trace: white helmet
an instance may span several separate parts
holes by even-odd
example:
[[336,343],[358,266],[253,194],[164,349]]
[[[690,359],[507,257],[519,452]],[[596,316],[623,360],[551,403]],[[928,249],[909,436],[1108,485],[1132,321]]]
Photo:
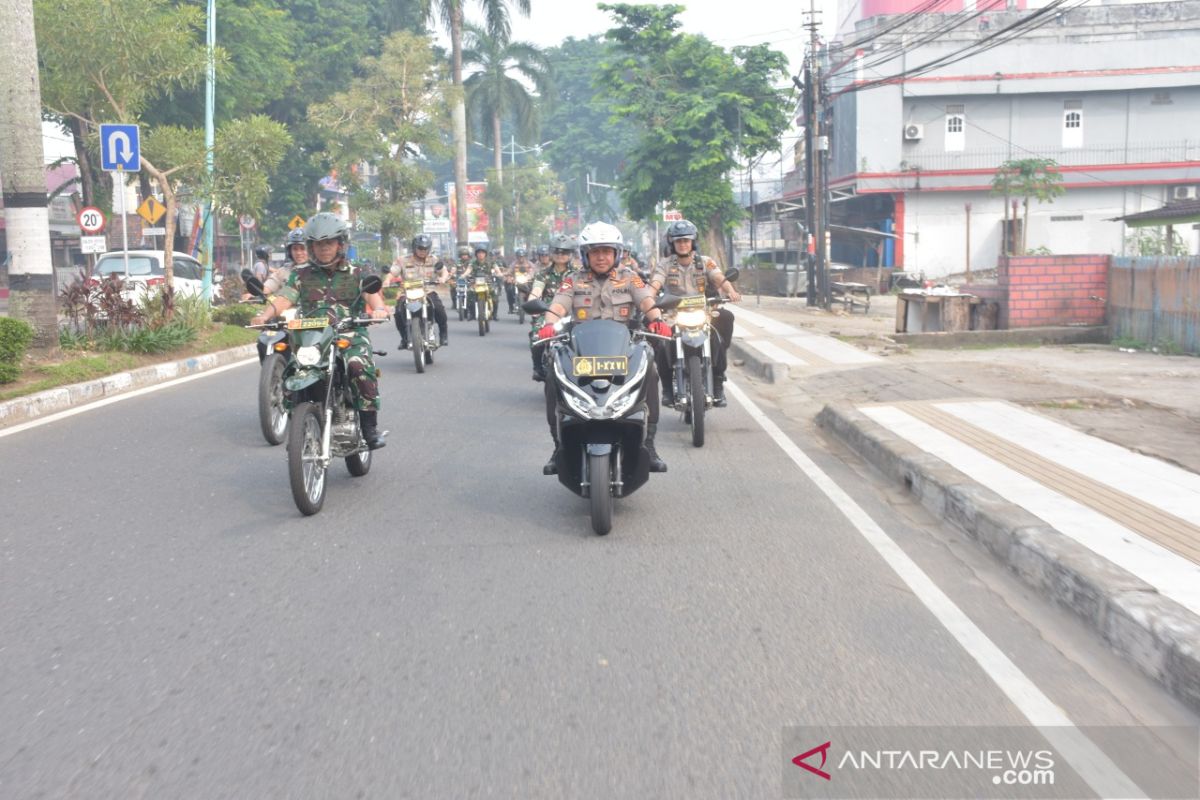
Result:
[[615,252],[614,264],[621,259],[624,249],[623,236],[618,228],[610,224],[602,222],[593,222],[583,228],[578,238],[578,244],[584,264],[588,266],[588,251],[593,247],[612,247]]

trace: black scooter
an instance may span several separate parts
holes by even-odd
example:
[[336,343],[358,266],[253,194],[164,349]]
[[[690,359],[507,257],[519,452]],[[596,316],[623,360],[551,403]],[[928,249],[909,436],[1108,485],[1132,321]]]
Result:
[[[556,412],[558,441],[557,472],[560,483],[578,495],[589,499],[593,531],[602,536],[612,529],[613,498],[627,497],[648,481],[650,466],[649,454],[644,445],[647,425],[646,378],[654,356],[648,338],[664,338],[644,331],[633,331],[625,324],[603,319],[576,323],[564,319],[557,324],[558,334],[534,345],[549,348],[546,358],[548,379],[553,381],[557,397]],[[534,316],[546,313],[550,308],[542,299],[534,299],[522,304],[525,312]]]

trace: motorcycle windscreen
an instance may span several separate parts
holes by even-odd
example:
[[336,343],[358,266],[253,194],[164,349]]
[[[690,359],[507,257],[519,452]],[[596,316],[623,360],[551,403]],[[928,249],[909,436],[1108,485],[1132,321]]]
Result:
[[563,354],[564,362],[562,366],[564,373],[581,383],[596,378],[610,379],[613,383],[622,384],[627,376],[636,374],[644,357],[643,348],[632,347],[629,329],[625,324],[607,320],[594,320],[577,325],[571,332],[571,349]]

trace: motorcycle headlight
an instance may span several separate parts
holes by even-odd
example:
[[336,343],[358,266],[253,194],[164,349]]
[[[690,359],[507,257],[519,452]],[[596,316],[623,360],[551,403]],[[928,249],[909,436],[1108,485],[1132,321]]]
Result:
[[313,366],[319,363],[320,359],[320,351],[318,347],[314,346],[303,346],[298,349],[295,356],[298,363],[303,366]]
[[694,309],[681,311],[676,314],[676,324],[681,327],[699,327],[705,324],[706,320],[706,309]]

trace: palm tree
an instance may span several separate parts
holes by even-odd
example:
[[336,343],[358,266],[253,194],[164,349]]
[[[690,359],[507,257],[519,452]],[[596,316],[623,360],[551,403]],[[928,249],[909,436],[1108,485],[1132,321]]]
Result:
[[[437,18],[450,33],[452,53],[452,77],[454,86],[457,91],[452,115],[455,146],[455,169],[456,223],[460,246],[466,244],[467,221],[466,196],[466,147],[467,143],[465,102],[463,94],[462,57],[462,36],[464,21],[464,0],[420,0],[423,4],[427,18]],[[507,37],[511,29],[509,19],[509,0],[475,0],[485,15],[485,28],[493,34],[502,33]],[[512,0],[519,12],[527,17],[530,12],[530,0]]]
[[[506,117],[513,121],[520,136],[527,141],[536,137],[539,120],[535,98],[514,74],[527,80],[542,98],[550,95],[550,68],[545,54],[534,45],[526,42],[512,42],[507,33],[491,33],[478,26],[467,24],[464,28],[466,40],[463,52],[463,63],[476,67],[477,71],[464,81],[465,98],[472,120],[481,128],[488,122],[497,178],[503,180],[501,120]],[[504,228],[502,212],[499,227]]]
[[2,0],[0,10],[6,24],[0,38],[0,70],[6,77],[0,96],[0,178],[3,186],[8,248],[12,251],[9,282],[13,300],[13,316],[24,316],[35,330],[34,346],[40,349],[53,349],[58,343],[57,313],[51,257],[47,197],[41,126],[41,97],[32,4],[26,0]]

